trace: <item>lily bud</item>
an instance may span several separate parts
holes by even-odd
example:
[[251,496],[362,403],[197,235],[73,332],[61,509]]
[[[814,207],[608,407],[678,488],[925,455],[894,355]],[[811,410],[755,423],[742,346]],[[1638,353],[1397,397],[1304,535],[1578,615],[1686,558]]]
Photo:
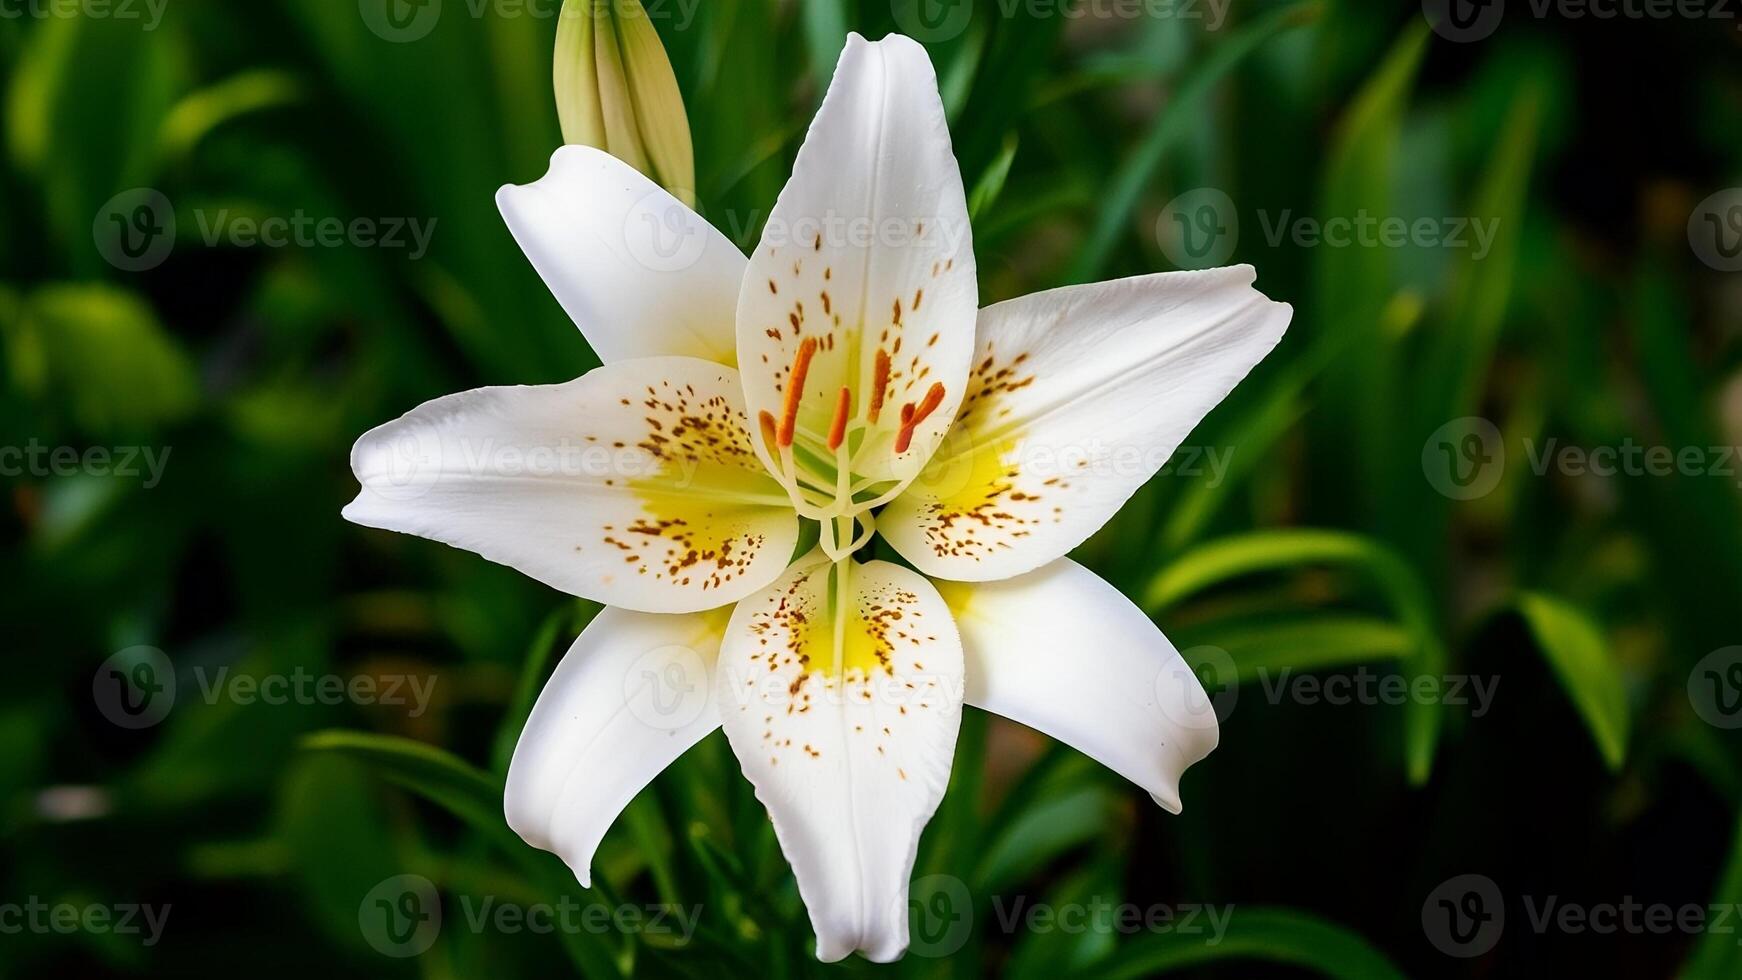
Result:
[[602,148],[650,177],[687,203],[693,204],[694,174],[693,147],[687,117],[673,69],[651,20],[640,0],[565,0],[559,20],[554,67],[556,101],[565,142]]

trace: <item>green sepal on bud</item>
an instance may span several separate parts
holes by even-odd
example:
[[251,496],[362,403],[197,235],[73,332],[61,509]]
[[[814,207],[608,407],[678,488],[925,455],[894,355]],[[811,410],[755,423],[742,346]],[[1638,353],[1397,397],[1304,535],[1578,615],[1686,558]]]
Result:
[[695,182],[693,145],[683,101],[672,66],[648,14],[640,0],[565,0],[559,19],[554,67],[556,101],[565,143],[587,145],[603,149],[637,169],[692,206]]

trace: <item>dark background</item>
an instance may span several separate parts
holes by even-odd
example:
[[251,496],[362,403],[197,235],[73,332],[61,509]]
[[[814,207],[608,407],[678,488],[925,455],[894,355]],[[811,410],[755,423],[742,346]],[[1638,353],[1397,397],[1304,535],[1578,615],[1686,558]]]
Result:
[[[717,733],[657,780],[610,833],[590,892],[500,825],[499,780],[532,694],[593,609],[467,553],[342,523],[354,438],[428,398],[474,386],[566,381],[597,362],[508,236],[491,199],[499,184],[535,180],[560,140],[550,85],[555,4],[479,7],[451,0],[428,35],[396,41],[371,31],[367,0],[167,0],[162,12],[0,0],[5,125],[0,156],[0,447],[154,452],[162,480],[109,465],[17,465],[0,477],[0,608],[7,629],[0,697],[0,930],[8,905],[170,906],[160,942],[102,929],[0,931],[0,975],[656,976],[838,973],[1069,975],[1742,976],[1741,912],[1713,928],[1600,932],[1531,923],[1542,904],[1708,906],[1742,902],[1738,816],[1742,606],[1742,277],[1721,256],[1741,221],[1742,167],[1742,9],[1601,18],[1514,1],[1491,30],[1460,42],[1409,3],[976,4],[959,31],[924,35],[908,0],[702,0],[689,18],[674,0],[651,9],[687,97],[703,214],[748,248],[784,179],[846,31],[920,33],[937,63],[965,181],[994,195],[974,218],[984,300],[1192,263],[1171,229],[1170,201],[1204,187],[1225,195],[1217,241],[1298,312],[1286,341],[1189,440],[1232,464],[1167,469],[1076,556],[1144,605],[1203,672],[1225,713],[1219,750],[1187,776],[1178,819],[1070,749],[968,710],[952,790],[922,842],[915,913],[970,921],[947,960],[921,942],[899,967],[815,964],[810,929],[770,827]],[[466,924],[466,902],[535,903],[701,905],[701,930],[685,945],[646,933],[554,936]],[[217,215],[434,221],[431,248],[260,246],[201,234]],[[1002,929],[998,914],[1019,898],[1030,904],[1232,905],[1228,932]],[[234,676],[414,677],[436,686],[427,710],[366,702],[265,704],[201,691],[223,667]],[[376,885],[405,873],[433,881],[447,916],[438,941],[416,958],[383,956],[359,919]],[[1356,217],[1494,221],[1493,244],[1315,245],[1265,231],[1287,221]],[[1291,684],[1302,677],[1459,679],[1497,685],[1492,702],[1330,703]],[[102,694],[108,669],[163,656],[178,692],[162,723],[128,729]],[[163,194],[179,228],[162,260],[132,272],[96,232],[137,208],[139,187]],[[1540,456],[1547,446],[1690,449],[1691,465],[1602,476]],[[1504,930],[1466,945],[1449,938],[1436,900],[1471,896]],[[1474,494],[1449,479],[1439,448],[1486,434]]]

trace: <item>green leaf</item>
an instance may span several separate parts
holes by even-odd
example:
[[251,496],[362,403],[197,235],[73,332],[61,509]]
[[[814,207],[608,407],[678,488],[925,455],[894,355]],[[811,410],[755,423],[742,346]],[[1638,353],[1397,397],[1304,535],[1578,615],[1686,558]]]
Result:
[[[1701,937],[1680,975],[1689,980],[1715,980],[1742,975],[1742,944],[1738,944],[1732,930],[1710,929]],[[1729,858],[1712,900],[1712,908],[1742,908],[1742,822],[1739,822]]]
[[10,149],[17,166],[40,182],[49,229],[58,235],[67,262],[79,275],[93,277],[106,269],[101,256],[91,248],[90,223],[105,202],[121,191],[154,181],[160,164],[157,136],[185,72],[179,36],[169,25],[145,41],[136,25],[120,18],[44,17],[32,31],[17,70],[13,72],[7,107]]
[[976,218],[994,203],[1002,192],[1018,147],[1018,135],[1014,131],[1005,138],[1001,151],[977,182],[969,198],[970,220]]
[[305,757],[285,777],[279,796],[278,834],[287,853],[286,864],[312,906],[315,919],[335,941],[361,952],[366,949],[357,925],[358,903],[380,882],[410,870],[399,861],[395,838],[373,784],[359,763],[334,756]]
[[1385,620],[1367,616],[1332,614],[1314,614],[1271,623],[1251,624],[1241,618],[1233,622],[1221,622],[1179,632],[1174,639],[1180,648],[1208,645],[1225,651],[1236,665],[1238,681],[1246,683],[1264,674],[1287,670],[1317,670],[1338,668],[1360,663],[1409,658],[1416,650],[1416,639],[1409,631]]
[[[1193,549],[1160,571],[1149,583],[1141,605],[1152,615],[1205,588],[1247,575],[1321,564],[1345,566],[1362,571],[1388,601],[1415,643],[1404,668],[1412,677],[1439,677],[1444,673],[1446,658],[1430,596],[1418,573],[1391,549],[1372,538],[1341,531],[1292,529],[1253,532],[1219,539]],[[1405,708],[1405,763],[1411,782],[1420,785],[1429,776],[1441,721],[1439,705],[1413,700]]]
[[285,72],[271,69],[258,69],[243,72],[224,81],[189,94],[176,103],[163,122],[159,138],[163,158],[170,163],[183,163],[210,133],[227,123],[250,114],[293,104],[304,98],[303,86],[295,77]]
[[1320,14],[1320,3],[1311,0],[1276,10],[1241,28],[1216,46],[1192,69],[1150,126],[1149,135],[1113,177],[1091,231],[1067,277],[1069,283],[1087,283],[1099,278],[1144,190],[1149,186],[1171,146],[1205,113],[1204,105],[1218,83],[1247,57],[1277,34],[1310,22]]
[[390,781],[445,808],[482,833],[516,852],[525,849],[508,829],[502,815],[502,786],[497,780],[454,755],[436,747],[405,738],[341,730],[328,730],[307,735],[300,744],[306,752],[331,753],[360,761]]
[[163,328],[151,307],[137,294],[118,288],[94,284],[47,286],[28,297],[12,316],[0,311],[0,331],[16,385],[27,394],[56,404],[79,429],[93,434],[128,434],[148,432],[188,417],[200,397],[193,364]]
[[1064,852],[1095,839],[1105,832],[1115,802],[1102,787],[1086,786],[1067,794],[1051,796],[1040,801],[1007,825],[1005,830],[989,844],[976,871],[975,879],[988,893],[999,893],[1016,884]]
[[1106,980],[1145,977],[1228,960],[1257,960],[1302,967],[1330,977],[1352,980],[1402,980],[1404,974],[1383,954],[1356,933],[1312,915],[1290,909],[1233,906],[1223,935],[1214,943],[1203,936],[1173,932],[1149,934],[1126,945],[1096,964],[1088,973]]
[[[1340,347],[1339,355],[1328,367],[1319,432],[1326,442],[1329,460],[1349,475],[1355,485],[1348,497],[1351,512],[1371,511],[1384,486],[1390,431],[1396,420],[1394,406],[1404,399],[1396,388],[1398,339],[1383,332],[1384,311],[1397,291],[1395,248],[1318,248],[1313,267],[1312,309],[1321,344]],[[1338,123],[1326,164],[1319,212],[1325,216],[1386,215],[1395,213],[1396,156],[1405,110],[1430,35],[1426,21],[1417,21],[1407,28]]]
[[825,91],[830,83],[849,29],[846,0],[808,0],[802,6],[802,19],[806,44],[809,52],[811,81],[819,92]]
[[1590,617],[1564,600],[1541,593],[1526,593],[1517,600],[1517,607],[1543,653],[1580,714],[1611,771],[1619,769],[1625,758],[1629,727],[1629,716],[1624,684],[1601,628]]

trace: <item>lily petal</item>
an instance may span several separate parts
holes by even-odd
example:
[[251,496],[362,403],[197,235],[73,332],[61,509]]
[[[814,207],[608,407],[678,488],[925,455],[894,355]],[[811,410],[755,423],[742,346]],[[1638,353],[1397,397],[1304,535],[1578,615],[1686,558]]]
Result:
[[1217,719],[1196,675],[1146,615],[1108,583],[1066,558],[1017,578],[986,584],[940,583],[960,629],[967,663],[966,702],[1031,727],[1078,749],[1149,792],[1158,804],[1172,813],[1180,812],[1179,779],[1186,768],[1205,757],[1218,743]]
[[486,388],[436,399],[360,438],[351,459],[362,490],[343,515],[361,525],[411,533],[476,552],[561,590],[610,605],[648,612],[692,612],[731,603],[764,587],[784,570],[798,539],[799,521],[782,489],[753,454],[736,370],[696,358],[664,357],[618,362],[559,386]]
[[1198,422],[1278,343],[1293,313],[1289,305],[1272,302],[1251,286],[1256,275],[1250,265],[1197,272],[1167,273],[1049,291],[991,306],[979,315],[977,356],[963,407],[946,443],[915,482],[879,516],[878,529],[901,554],[927,575],[959,581],[991,581],[1031,571],[1068,553],[1106,523],[1133,493],[1155,475]]
[[[850,35],[826,96],[750,262],[738,308],[738,351],[750,410],[784,421],[787,391],[806,343],[816,345],[796,408],[794,433],[799,446],[833,458],[826,446],[843,388],[850,390],[847,452],[856,458],[853,472],[879,480],[911,480],[940,439],[961,400],[974,341],[972,326],[978,294],[966,200],[932,66],[922,46],[896,34],[874,44]],[[934,385],[940,388],[923,420],[903,439],[904,406],[921,409]]]
[[556,668],[536,702],[519,739],[506,780],[504,805],[507,822],[528,844],[561,855],[583,885],[590,887],[590,862],[609,825],[647,784],[685,751],[719,726],[711,678],[727,616],[724,611],[663,617],[607,608],[588,625]]
[[770,815],[816,932],[818,958],[829,963],[858,949],[875,962],[898,959],[908,941],[907,892],[920,834],[946,789],[960,720],[963,664],[960,643],[948,610],[932,584],[909,570],[886,562],[847,563],[800,563],[768,589],[737,606],[722,648],[716,693],[727,738]]
[[564,146],[553,155],[547,175],[530,185],[502,187],[496,198],[501,213],[524,252],[603,362],[658,355],[694,356],[733,366],[736,362],[734,321],[746,261],[738,248],[708,222],[636,169],[600,150],[586,146]]

